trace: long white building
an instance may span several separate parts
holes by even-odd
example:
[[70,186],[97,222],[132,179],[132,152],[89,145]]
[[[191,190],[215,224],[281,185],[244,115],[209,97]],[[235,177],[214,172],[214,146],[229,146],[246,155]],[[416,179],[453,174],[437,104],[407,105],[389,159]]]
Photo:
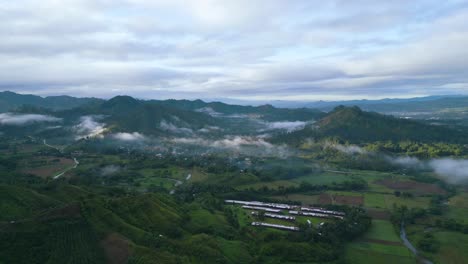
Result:
[[327,214],[321,213],[309,212],[305,212],[299,211],[291,210],[290,209],[289,214],[297,215],[310,216],[324,218],[334,218],[343,219],[343,217],[342,216]]
[[287,204],[271,203],[267,203],[256,201],[249,201],[231,200],[225,200],[226,203],[236,204],[252,206],[257,206],[274,208],[279,209],[289,210],[295,208],[295,206],[292,206]]
[[303,207],[299,208],[303,211],[306,211],[319,213],[330,214],[343,216],[346,214],[343,212],[335,211],[323,209],[324,208],[308,207]]
[[274,224],[267,223],[261,222],[252,222],[252,226],[261,226],[274,228],[291,231],[299,231],[299,228],[294,226],[289,226]]
[[241,207],[245,209],[260,210],[273,213],[279,213],[282,211],[278,209],[273,209],[264,207],[254,206],[244,205]]
[[[266,217],[279,219],[286,220],[294,221],[296,218],[293,216],[283,215],[279,214],[265,213],[264,216]],[[258,215],[258,212],[252,212],[252,215]]]

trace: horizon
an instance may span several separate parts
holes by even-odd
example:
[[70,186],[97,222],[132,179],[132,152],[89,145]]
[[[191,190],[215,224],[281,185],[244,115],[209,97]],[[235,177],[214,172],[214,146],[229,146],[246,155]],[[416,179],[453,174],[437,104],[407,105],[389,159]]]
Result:
[[209,0],[167,1],[100,1],[78,0],[72,2],[47,0],[41,1],[22,0],[1,5],[0,14],[3,22],[0,28],[1,43],[0,89],[7,89],[17,92],[44,96],[62,94],[83,97],[109,98],[121,93],[140,98],[182,98],[191,99],[230,98],[238,100],[332,101],[343,100],[422,97],[436,95],[455,95],[468,93],[468,52],[465,47],[468,43],[468,26],[465,21],[468,14],[468,2],[455,0],[442,3],[435,1],[399,1],[385,2],[367,1],[353,2],[338,0],[329,2],[293,1],[288,2],[258,0],[254,3],[243,0],[218,2]]
[[185,97],[177,98],[173,98],[169,97],[165,98],[143,98],[130,95],[126,94],[116,94],[109,97],[81,96],[72,96],[64,94],[59,93],[51,95],[45,95],[26,93],[17,92],[9,90],[0,91],[0,93],[9,92],[21,95],[29,95],[38,96],[42,98],[53,97],[58,96],[68,96],[76,98],[93,98],[105,100],[108,100],[118,96],[129,96],[138,100],[187,100],[191,101],[200,100],[206,102],[220,102],[228,104],[253,105],[251,106],[274,103],[288,103],[292,104],[297,103],[321,103],[319,102],[328,103],[338,102],[361,101],[377,101],[375,102],[386,100],[414,100],[428,98],[452,98],[458,96],[468,96],[468,94],[461,94],[453,95],[447,94],[433,95],[413,97],[382,97],[374,99],[370,98],[343,99],[331,100],[320,100],[322,99],[314,100],[264,100],[229,98],[183,98]]

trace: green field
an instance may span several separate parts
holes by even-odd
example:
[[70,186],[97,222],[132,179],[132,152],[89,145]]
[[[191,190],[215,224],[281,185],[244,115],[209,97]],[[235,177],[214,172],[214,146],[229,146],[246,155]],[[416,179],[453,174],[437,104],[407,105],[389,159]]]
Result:
[[364,237],[368,239],[375,239],[389,241],[396,242],[400,242],[400,238],[398,237],[397,232],[394,227],[389,221],[383,220],[377,220],[373,219],[372,222],[371,228],[365,233]]
[[312,204],[310,205],[316,204],[318,203],[318,199],[319,195],[315,195],[299,194],[290,194],[286,196],[273,196],[270,198],[275,199],[288,201],[295,201],[300,202],[304,205]]
[[278,181],[264,182],[259,182],[251,184],[242,185],[237,187],[237,189],[244,190],[252,188],[256,190],[266,187],[270,189],[277,189],[280,187],[286,187],[295,186],[293,187],[299,186],[299,184],[295,182],[284,180],[276,180]]
[[393,254],[388,254],[382,253],[372,250],[360,249],[359,247],[347,246],[345,253],[346,259],[348,263],[359,264],[373,264],[377,263],[388,264],[416,264],[417,262],[415,258],[410,256],[401,256]]
[[[346,258],[351,263],[401,263],[392,261],[400,261],[403,263],[415,263],[412,253],[399,241],[401,241],[394,227],[389,221],[383,220],[374,220],[372,222],[371,228],[366,232],[362,238],[347,245]],[[385,256],[385,260],[377,260]]]
[[437,263],[461,264],[465,263],[468,258],[468,251],[466,250],[466,246],[468,242],[468,234],[465,234],[457,232],[446,231],[438,229],[428,229],[422,225],[411,225],[406,228],[410,240],[413,244],[417,246],[418,241],[421,239],[424,233],[429,232],[435,237],[435,239],[440,245],[436,253],[430,253],[419,250],[425,257],[430,259]]
[[392,194],[385,194],[365,192],[364,195],[364,203],[365,207],[374,208],[386,209],[391,210],[394,204],[400,206],[404,205],[410,208],[426,208],[429,206],[430,198],[428,197],[417,197],[409,198],[397,197]]

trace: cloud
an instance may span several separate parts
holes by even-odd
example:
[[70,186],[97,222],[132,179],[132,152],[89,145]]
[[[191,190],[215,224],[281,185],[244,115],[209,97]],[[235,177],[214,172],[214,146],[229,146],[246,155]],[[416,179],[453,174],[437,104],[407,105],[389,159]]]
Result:
[[198,112],[207,114],[214,117],[219,117],[223,115],[222,113],[217,112],[213,109],[210,107],[205,107],[195,110]]
[[395,157],[385,156],[387,160],[394,164],[401,166],[407,167],[418,168],[424,167],[419,159],[415,157],[403,156],[405,157]]
[[426,160],[421,160],[415,157],[407,156],[398,156],[396,157],[384,154],[372,152],[369,152],[355,145],[343,146],[345,145],[327,143],[326,146],[334,148],[344,153],[350,154],[369,154],[375,156],[383,157],[387,161],[392,164],[403,167],[418,170],[429,170],[434,172],[440,177],[448,182],[453,184],[462,183],[468,183],[468,160],[463,159],[443,158],[438,158]]
[[6,113],[0,113],[0,124],[5,125],[12,125],[19,126],[28,125],[33,123],[44,122],[58,122],[62,121],[62,119],[47,115],[33,114],[26,114]]
[[19,0],[2,4],[0,11],[0,60],[0,88],[43,95],[61,94],[109,97],[123,92],[142,98],[196,98],[233,97],[247,99],[291,99],[298,100],[401,96],[466,93],[468,28],[465,21],[468,14],[468,7],[463,1],[449,0],[442,3],[433,0],[397,1],[349,1],[337,0],[321,2],[302,0],[292,1],[270,0],[226,0],[222,2],[207,0],[150,1],[134,0],[107,1],[103,0],[45,1]]
[[282,145],[275,145],[268,142],[262,137],[244,136],[227,136],[223,138],[215,140],[211,140],[198,137],[188,138],[175,138],[169,139],[169,143],[170,142],[177,144],[183,144],[209,148],[227,151],[231,151],[248,155],[267,156],[287,157],[292,153],[286,146]]
[[147,138],[143,135],[137,132],[130,133],[122,132],[121,133],[117,133],[112,135],[113,138],[118,140],[125,141],[141,141],[146,139]]
[[178,127],[172,123],[162,120],[160,123],[160,128],[163,130],[174,133],[187,134],[193,134],[193,130],[189,128],[182,127]]
[[288,132],[292,132],[298,130],[304,129],[308,122],[300,121],[280,121],[278,122],[266,122],[262,123],[267,127],[265,129],[261,129],[264,131],[275,130],[284,130]]
[[90,138],[95,137],[102,137],[103,133],[107,131],[107,129],[104,124],[96,121],[95,119],[99,119],[101,117],[97,116],[82,116],[80,119],[80,123],[73,127],[77,135],[76,139]]
[[223,131],[223,129],[217,126],[206,126],[202,128],[197,131],[201,133],[205,133],[218,132]]
[[344,145],[328,142],[326,142],[324,146],[327,148],[332,148],[344,153],[352,155],[353,154],[365,154],[369,153],[368,151],[358,146],[354,145]]
[[429,166],[440,176],[444,177],[448,182],[453,183],[459,183],[464,182],[464,183],[468,182],[468,160],[461,160],[446,158],[442,159],[436,159],[429,161]]
[[107,176],[112,175],[117,173],[121,170],[120,166],[114,165],[108,165],[102,168],[101,168],[100,172],[102,176]]

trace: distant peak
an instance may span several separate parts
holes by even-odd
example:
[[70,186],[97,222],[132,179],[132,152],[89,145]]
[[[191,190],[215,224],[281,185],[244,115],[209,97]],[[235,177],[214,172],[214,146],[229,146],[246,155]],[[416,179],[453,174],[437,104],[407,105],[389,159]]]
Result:
[[118,95],[120,96],[116,96],[108,100],[107,103],[113,104],[116,103],[122,103],[131,104],[135,105],[139,103],[140,102],[136,99],[130,96],[122,95]]

